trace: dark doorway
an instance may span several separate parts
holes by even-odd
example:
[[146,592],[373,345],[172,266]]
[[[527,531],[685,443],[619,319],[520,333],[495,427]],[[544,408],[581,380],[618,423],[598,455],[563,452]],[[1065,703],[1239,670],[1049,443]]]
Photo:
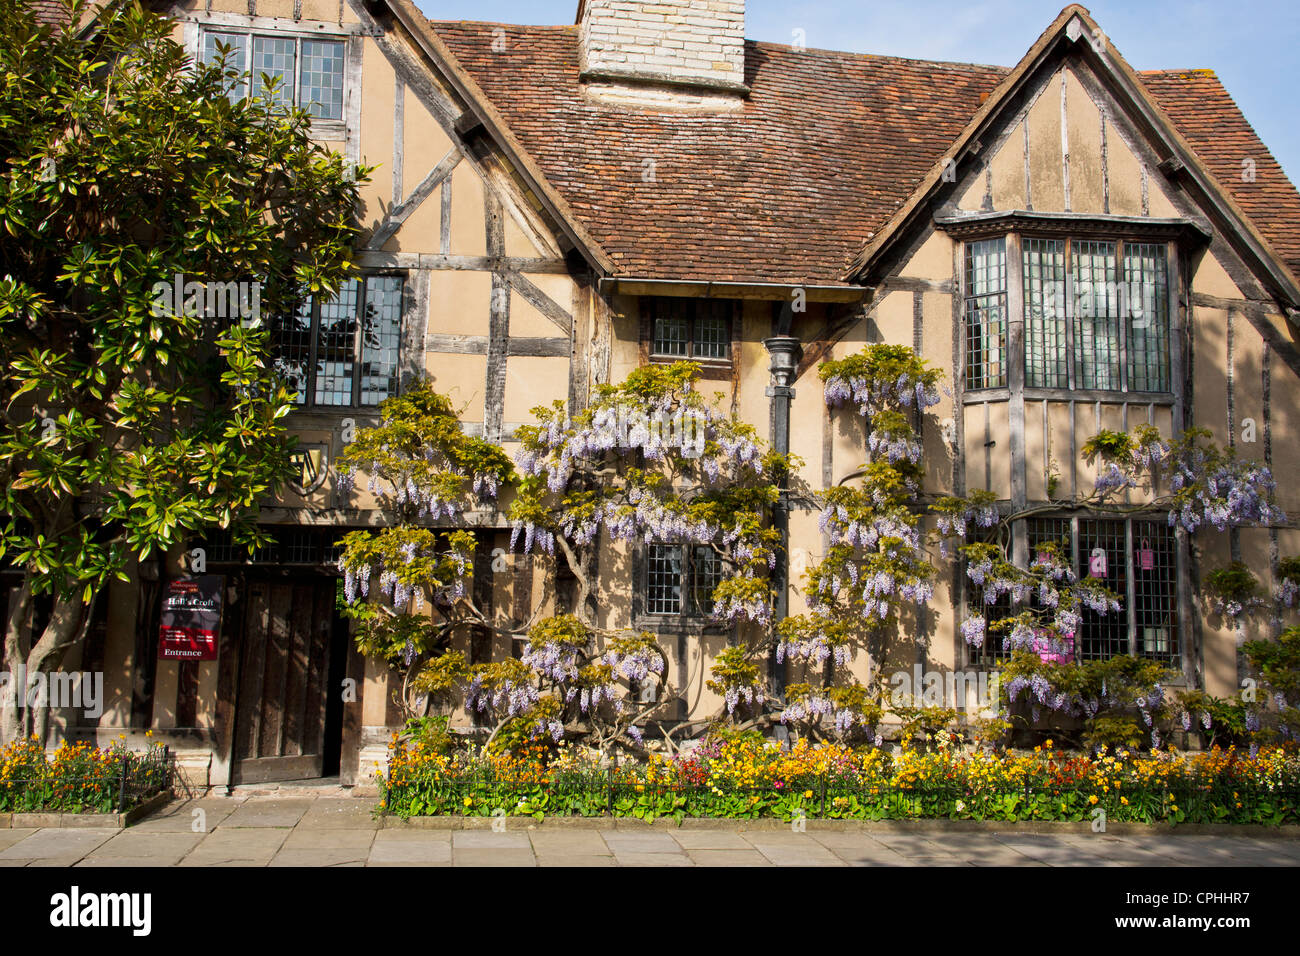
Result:
[[346,625],[336,612],[336,578],[315,575],[296,578],[262,578],[250,576],[247,580],[237,700],[232,783],[250,783],[318,777],[338,771],[342,719],[341,668],[346,654]]

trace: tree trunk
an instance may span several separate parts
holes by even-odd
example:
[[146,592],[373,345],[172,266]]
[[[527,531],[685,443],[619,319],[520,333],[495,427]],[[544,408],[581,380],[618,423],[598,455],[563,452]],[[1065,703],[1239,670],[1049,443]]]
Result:
[[19,703],[25,688],[17,685],[21,676],[21,667],[27,656],[23,638],[23,628],[27,622],[32,604],[31,581],[26,577],[9,612],[4,637],[4,655],[9,681],[0,692],[0,745],[11,743],[23,736],[23,729],[19,717]]
[[[84,637],[90,617],[91,604],[82,603],[79,593],[73,596],[57,598],[48,623],[38,640],[32,648],[27,659],[27,680],[30,687],[36,677],[57,669],[69,649]],[[47,694],[27,709],[29,730],[43,745],[46,741],[50,706]]]

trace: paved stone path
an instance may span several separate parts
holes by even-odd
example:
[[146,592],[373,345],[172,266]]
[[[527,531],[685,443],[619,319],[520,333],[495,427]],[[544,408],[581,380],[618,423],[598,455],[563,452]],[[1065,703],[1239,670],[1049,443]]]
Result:
[[[434,829],[386,824],[372,816],[373,799],[335,796],[237,796],[178,801],[128,829],[0,829],[0,866],[274,866],[447,865],[716,866],[813,865],[817,866],[998,865],[1067,866],[1190,865],[1300,866],[1300,840],[1239,835],[1042,833],[1019,832],[1014,825],[991,831],[945,831],[922,824],[915,832],[891,832],[880,828],[821,830],[814,821],[803,834],[782,829],[645,826],[637,821],[606,821],[584,828],[556,823],[530,826],[533,820],[509,819],[505,833],[484,829]],[[207,832],[194,832],[195,820],[203,822]]]

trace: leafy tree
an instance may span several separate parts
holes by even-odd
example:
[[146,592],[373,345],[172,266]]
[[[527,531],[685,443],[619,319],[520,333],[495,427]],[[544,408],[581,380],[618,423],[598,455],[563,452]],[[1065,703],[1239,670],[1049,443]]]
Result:
[[[5,629],[5,656],[11,670],[24,663],[30,676],[55,668],[86,633],[94,602],[110,578],[123,578],[129,562],[170,548],[205,526],[231,528],[237,541],[252,542],[257,504],[287,476],[289,442],[283,421],[294,400],[270,362],[270,334],[261,314],[289,315],[305,293],[332,294],[350,269],[358,180],[368,176],[311,140],[309,116],[256,99],[228,99],[235,71],[194,65],[171,35],[175,25],[129,0],[109,0],[95,8],[93,30],[77,29],[93,8],[87,0],[67,0],[72,26],[38,26],[29,0],[0,0],[0,392],[0,557],[23,574]],[[45,709],[6,707],[0,734],[45,734]],[[53,602],[47,625],[30,639],[23,634],[41,594]]]

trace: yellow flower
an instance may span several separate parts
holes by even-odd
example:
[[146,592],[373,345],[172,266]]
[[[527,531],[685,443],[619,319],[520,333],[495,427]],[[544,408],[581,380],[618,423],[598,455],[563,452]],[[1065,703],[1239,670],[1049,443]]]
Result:
[[804,796],[807,799],[811,799],[814,795],[812,790],[810,789],[805,791]]
[[1121,804],[1126,806],[1128,805],[1128,801],[1126,797],[1121,797]]
[[472,798],[467,796],[463,801],[463,805],[467,807],[471,806],[473,802]]
[[1089,803],[1095,805],[1098,801],[1099,798],[1094,794],[1089,797]]

